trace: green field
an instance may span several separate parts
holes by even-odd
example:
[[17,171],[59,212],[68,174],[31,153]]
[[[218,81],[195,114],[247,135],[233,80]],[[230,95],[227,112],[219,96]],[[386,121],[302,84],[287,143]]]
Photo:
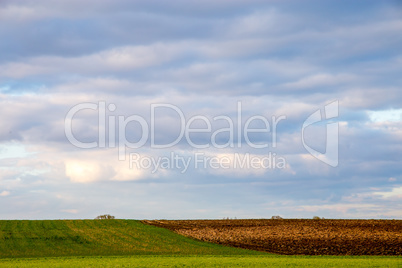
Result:
[[269,255],[249,256],[245,255],[220,256],[145,256],[93,257],[70,257],[48,258],[20,259],[6,259],[0,260],[0,267],[402,267],[401,259],[396,257],[344,257],[316,256],[312,257],[306,256],[285,256]]
[[293,256],[282,256],[222,246],[193,240],[164,229],[143,224],[134,220],[49,220],[47,221],[0,221],[0,267],[264,267],[268,266],[305,267],[402,267],[402,257],[373,257]]
[[193,240],[174,233],[165,229],[147,225],[135,220],[45,220],[43,221],[0,221],[0,258],[17,257],[48,257],[71,256],[107,256],[130,255],[203,255],[264,254],[252,251],[222,246]]

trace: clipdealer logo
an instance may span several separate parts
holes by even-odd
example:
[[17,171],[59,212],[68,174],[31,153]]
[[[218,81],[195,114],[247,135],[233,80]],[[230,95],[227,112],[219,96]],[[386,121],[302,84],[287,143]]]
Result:
[[[137,114],[128,116],[111,114],[116,111],[116,105],[112,103],[108,104],[103,100],[96,103],[80,103],[71,108],[65,116],[65,134],[70,143],[78,148],[84,149],[101,148],[118,148],[118,159],[122,161],[126,160],[127,149],[137,149],[144,147],[155,149],[172,149],[180,143],[186,142],[191,148],[201,150],[212,148],[218,149],[233,148],[241,148],[246,145],[253,149],[264,149],[277,147],[277,131],[279,123],[286,119],[286,115],[274,116],[267,118],[261,115],[256,115],[245,118],[243,114],[241,101],[237,103],[236,118],[225,115],[220,115],[210,118],[204,115],[195,115],[187,118],[181,108],[169,103],[150,104],[149,119]],[[190,162],[194,163],[195,168],[208,166],[210,168],[221,169],[232,168],[236,165],[241,168],[286,168],[285,158],[270,152],[263,155],[250,157],[250,153],[244,154],[235,153],[229,158],[220,158],[205,156],[200,159],[200,154],[189,157],[185,160],[176,156],[176,164],[172,164],[174,160],[159,156],[152,158],[142,156],[138,153],[130,153],[130,167],[145,168],[156,170],[160,167],[171,168],[182,163],[183,170],[187,170]],[[333,167],[338,166],[338,123],[332,121],[327,124],[326,151],[322,154],[305,143],[305,128],[321,121],[338,117],[338,100],[324,106],[324,115],[321,114],[319,109],[309,116],[302,125],[301,138],[304,148],[317,159]],[[73,121],[75,116],[86,110],[97,111],[98,123],[98,135],[97,140],[88,142],[80,141],[73,133]],[[179,123],[178,134],[171,141],[164,143],[156,141],[157,113],[166,109],[175,115]],[[135,130],[139,139],[135,142],[129,141],[127,136],[128,125],[134,123],[140,127]],[[272,138],[256,142],[249,137],[253,134],[268,135]],[[208,141],[203,143],[197,142],[191,136],[196,134],[208,135]],[[218,135],[227,137],[224,143],[218,141]],[[225,125],[228,127],[218,127],[218,122]],[[256,123],[263,127],[250,127]],[[204,127],[197,126],[201,121]],[[238,165],[244,160],[246,164]]]

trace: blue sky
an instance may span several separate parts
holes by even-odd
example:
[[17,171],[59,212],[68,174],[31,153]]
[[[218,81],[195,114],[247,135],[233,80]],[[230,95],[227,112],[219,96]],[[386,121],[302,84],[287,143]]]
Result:
[[[150,219],[221,218],[269,218],[274,215],[290,218],[310,218],[316,215],[328,218],[373,218],[402,219],[402,6],[399,1],[216,1],[84,1],[16,0],[0,2],[0,219],[38,219],[93,218],[106,212],[120,218]],[[166,107],[155,110],[155,118],[150,115],[154,104],[169,104],[181,111],[184,119],[193,128],[206,129],[211,122],[210,132],[184,134],[174,146],[164,149],[152,147],[150,135],[139,148],[124,148],[126,160],[119,160],[119,151],[114,144],[139,142],[146,132],[139,121],[126,122],[125,128],[119,128],[129,118],[142,118],[148,127],[154,118],[156,144],[167,144],[179,137],[182,127],[177,111]],[[259,161],[273,155],[285,163],[283,167],[247,167],[195,165],[196,155],[222,162],[248,156]],[[85,149],[76,147],[66,135],[66,118],[71,108],[84,103],[95,105],[96,109],[79,110],[72,119],[72,133],[77,140],[86,143],[99,141],[99,133],[105,133],[106,145]],[[303,123],[318,110],[325,115],[324,106],[338,101],[337,117],[308,126],[302,134]],[[302,142],[322,154],[328,144],[339,149],[335,167],[325,163],[325,156],[313,157]],[[338,143],[326,140],[329,122],[337,126]],[[249,123],[249,128],[267,130],[248,134],[238,133],[254,115],[259,118]],[[170,165],[174,156],[190,160],[188,167]],[[166,164],[163,168],[143,167],[157,159]],[[102,105],[115,108],[105,110],[105,126],[98,117]],[[286,117],[273,131],[273,118]],[[135,154],[137,166],[130,166],[130,154]],[[233,137],[228,129],[231,123],[221,117],[233,120]],[[269,146],[254,149],[249,143]],[[242,119],[237,115],[240,103]]]

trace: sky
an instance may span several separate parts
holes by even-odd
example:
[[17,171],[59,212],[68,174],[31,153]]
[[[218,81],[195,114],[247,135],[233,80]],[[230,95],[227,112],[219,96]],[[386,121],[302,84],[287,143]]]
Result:
[[346,0],[311,1],[281,0],[262,1],[218,0],[193,1],[63,0],[57,1],[1,0],[0,8],[0,219],[90,219],[105,213],[127,219],[188,219],[267,218],[277,214],[285,218],[349,218],[402,219],[402,5],[400,1]]

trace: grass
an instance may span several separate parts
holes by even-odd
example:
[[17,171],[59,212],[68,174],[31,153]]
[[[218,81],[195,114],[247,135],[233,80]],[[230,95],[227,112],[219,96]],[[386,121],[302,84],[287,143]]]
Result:
[[162,228],[146,225],[134,220],[58,220],[24,221],[0,221],[0,258],[20,257],[49,257],[72,256],[107,256],[130,255],[236,255],[263,254],[257,252],[235,248],[226,247],[210,243],[202,242],[187,238]]
[[104,257],[70,257],[48,258],[20,259],[4,259],[0,260],[0,267],[99,267],[401,267],[402,263],[401,258],[395,257],[380,257],[376,256],[364,257],[304,256],[285,256],[275,255],[243,256],[239,255],[225,256],[213,256],[204,255],[200,256],[124,256],[114,257],[110,256]]
[[51,220],[47,221],[0,221],[0,267],[265,267],[270,266],[285,267],[402,267],[402,257],[371,257],[299,256],[282,256],[235,248],[226,247],[214,244],[197,241],[182,236],[165,229],[143,224],[134,220]]

